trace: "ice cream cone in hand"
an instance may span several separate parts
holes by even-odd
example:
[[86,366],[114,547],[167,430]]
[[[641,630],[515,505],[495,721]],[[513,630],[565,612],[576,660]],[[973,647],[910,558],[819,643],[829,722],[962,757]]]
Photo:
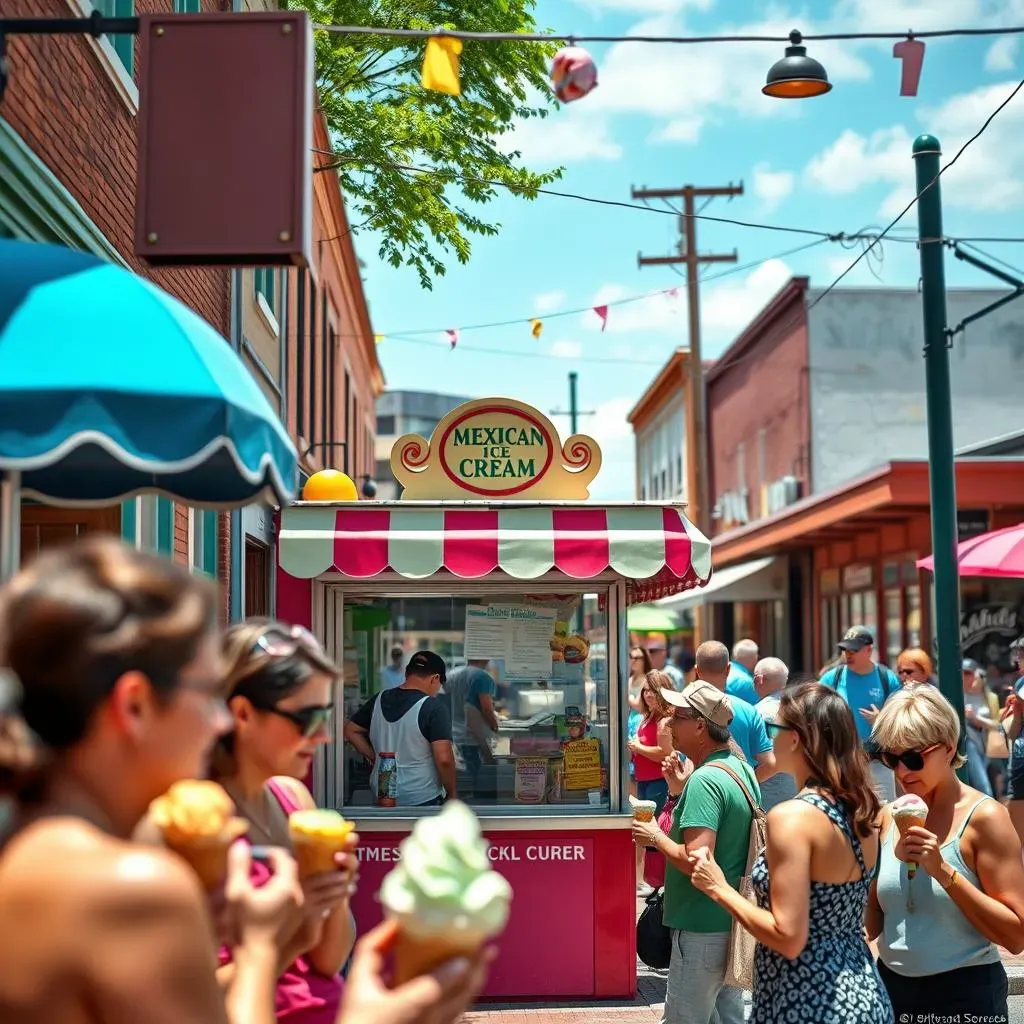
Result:
[[235,805],[224,789],[214,782],[199,780],[183,780],[174,784],[165,795],[155,799],[150,808],[150,818],[161,831],[165,845],[188,862],[207,891],[217,888],[226,878],[229,850],[232,844],[248,831],[248,821],[235,815]]
[[354,830],[354,824],[335,811],[322,809],[304,809],[292,813],[289,817],[289,828],[293,851],[300,879],[316,874],[337,870],[336,855],[345,851],[350,836]]
[[396,920],[399,928],[394,949],[395,983],[400,984],[431,971],[454,957],[474,958],[486,942],[500,934],[507,922],[512,891],[507,880],[491,868],[486,845],[476,816],[464,803],[449,801],[440,814],[420,819],[409,837],[401,845],[401,861],[383,880],[379,896],[388,916]]
[[[910,828],[917,826],[924,827],[927,819],[928,807],[922,799],[912,794],[906,794],[892,803],[892,816],[901,837],[905,837]],[[908,878],[913,878],[916,874],[918,865],[914,863],[908,863]]]

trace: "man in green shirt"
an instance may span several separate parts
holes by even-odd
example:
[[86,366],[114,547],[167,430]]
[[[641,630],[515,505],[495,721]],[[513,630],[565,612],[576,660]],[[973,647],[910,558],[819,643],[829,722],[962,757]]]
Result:
[[700,678],[701,662],[718,664],[729,652],[718,642],[702,643],[696,654],[698,679],[681,692],[661,690],[666,701],[673,706],[672,732],[674,747],[697,765],[674,812],[672,829],[668,837],[655,828],[649,837],[667,860],[663,922],[672,930],[673,949],[668,978],[663,1024],[708,1024],[713,1018],[720,1024],[742,1024],[744,1018],[742,991],[724,984],[731,916],[692,885],[690,877],[697,850],[712,851],[731,885],[735,886],[746,869],[752,814],[741,786],[725,768],[739,777],[755,802],[761,801],[759,788],[752,769],[730,749],[729,725],[733,716],[730,696]]

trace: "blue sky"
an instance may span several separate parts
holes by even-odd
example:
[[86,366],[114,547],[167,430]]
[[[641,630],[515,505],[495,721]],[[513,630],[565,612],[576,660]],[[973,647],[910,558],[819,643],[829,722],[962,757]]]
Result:
[[[627,43],[589,46],[599,69],[599,86],[590,96],[516,128],[505,141],[535,167],[567,166],[556,190],[629,203],[631,187],[715,186],[742,181],[746,194],[729,202],[715,199],[705,213],[753,222],[847,233],[884,226],[913,195],[912,139],[924,130],[938,135],[948,160],[1024,76],[1017,36],[928,41],[918,97],[899,97],[900,66],[889,42],[809,43],[809,53],[823,62],[835,87],[824,97],[795,103],[766,99],[760,92],[766,70],[782,53],[782,45],[728,44],[680,46]],[[378,349],[389,387],[515,397],[548,412],[567,407],[567,372],[579,372],[581,409],[597,411],[580,425],[602,443],[606,461],[592,493],[606,499],[633,497],[632,442],[625,415],[674,348],[687,345],[685,300],[660,296],[611,308],[606,332],[594,314],[552,315],[685,284],[670,267],[637,268],[637,256],[672,253],[678,238],[678,221],[671,215],[544,196],[530,203],[502,197],[484,212],[503,226],[496,238],[475,240],[469,265],[449,261],[448,275],[422,291],[415,273],[380,264],[372,234],[357,238],[375,330],[386,336]],[[751,0],[539,0],[538,23],[562,33],[624,35],[787,34],[792,27],[805,31],[898,31],[1024,24],[1024,0],[816,0],[800,5],[755,3]],[[814,286],[827,286],[858,254],[834,242],[782,256],[811,239],[792,234],[701,221],[697,233],[702,252],[737,252],[740,271],[708,266],[702,296],[704,356],[716,357],[790,276],[808,274]],[[942,179],[946,235],[955,237],[1024,236],[1024,93],[1020,94]],[[919,275],[915,246],[884,242],[881,259],[863,260],[843,284],[914,286]],[[992,280],[948,258],[948,284],[992,286]],[[978,242],[983,251],[1024,269],[1024,246]],[[906,239],[917,231],[913,210],[893,233]],[[543,337],[534,341],[525,320],[544,319]],[[469,325],[518,319],[516,326],[469,330]],[[462,328],[459,346],[451,352],[443,331]],[[390,336],[399,332],[417,332],[413,340]],[[564,438],[568,419],[554,418]]]

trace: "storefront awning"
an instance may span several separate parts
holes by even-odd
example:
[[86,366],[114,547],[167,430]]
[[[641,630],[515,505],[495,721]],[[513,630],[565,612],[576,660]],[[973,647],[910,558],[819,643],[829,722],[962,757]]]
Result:
[[332,571],[364,581],[389,571],[415,581],[446,572],[461,579],[480,579],[496,571],[521,580],[537,579],[554,570],[576,579],[590,579],[610,570],[627,580],[630,602],[648,601],[703,585],[711,576],[711,543],[674,507],[643,505],[600,506],[523,504],[504,507],[442,504],[381,502],[344,506],[300,503],[282,511],[279,541],[279,565],[290,576],[307,579]]
[[658,602],[659,607],[676,612],[705,604],[728,603],[735,601],[752,602],[779,599],[785,597],[786,585],[785,560],[770,556],[718,569],[707,586],[698,591],[664,599]]

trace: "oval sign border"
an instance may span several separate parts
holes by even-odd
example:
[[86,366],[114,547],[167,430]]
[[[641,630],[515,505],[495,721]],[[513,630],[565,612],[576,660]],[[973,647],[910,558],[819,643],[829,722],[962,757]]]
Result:
[[[547,474],[554,459],[555,448],[554,439],[546,427],[537,419],[522,409],[505,405],[492,405],[468,410],[448,425],[441,437],[438,448],[438,457],[442,467],[449,480],[461,489],[486,497],[505,497],[522,492],[538,484]],[[446,446],[449,437],[456,427],[467,420],[488,413],[499,413],[508,414],[520,418],[536,427],[547,440],[548,454],[542,469],[532,480],[519,486],[497,490],[479,488],[474,486],[455,474],[449,466],[446,456]]]

